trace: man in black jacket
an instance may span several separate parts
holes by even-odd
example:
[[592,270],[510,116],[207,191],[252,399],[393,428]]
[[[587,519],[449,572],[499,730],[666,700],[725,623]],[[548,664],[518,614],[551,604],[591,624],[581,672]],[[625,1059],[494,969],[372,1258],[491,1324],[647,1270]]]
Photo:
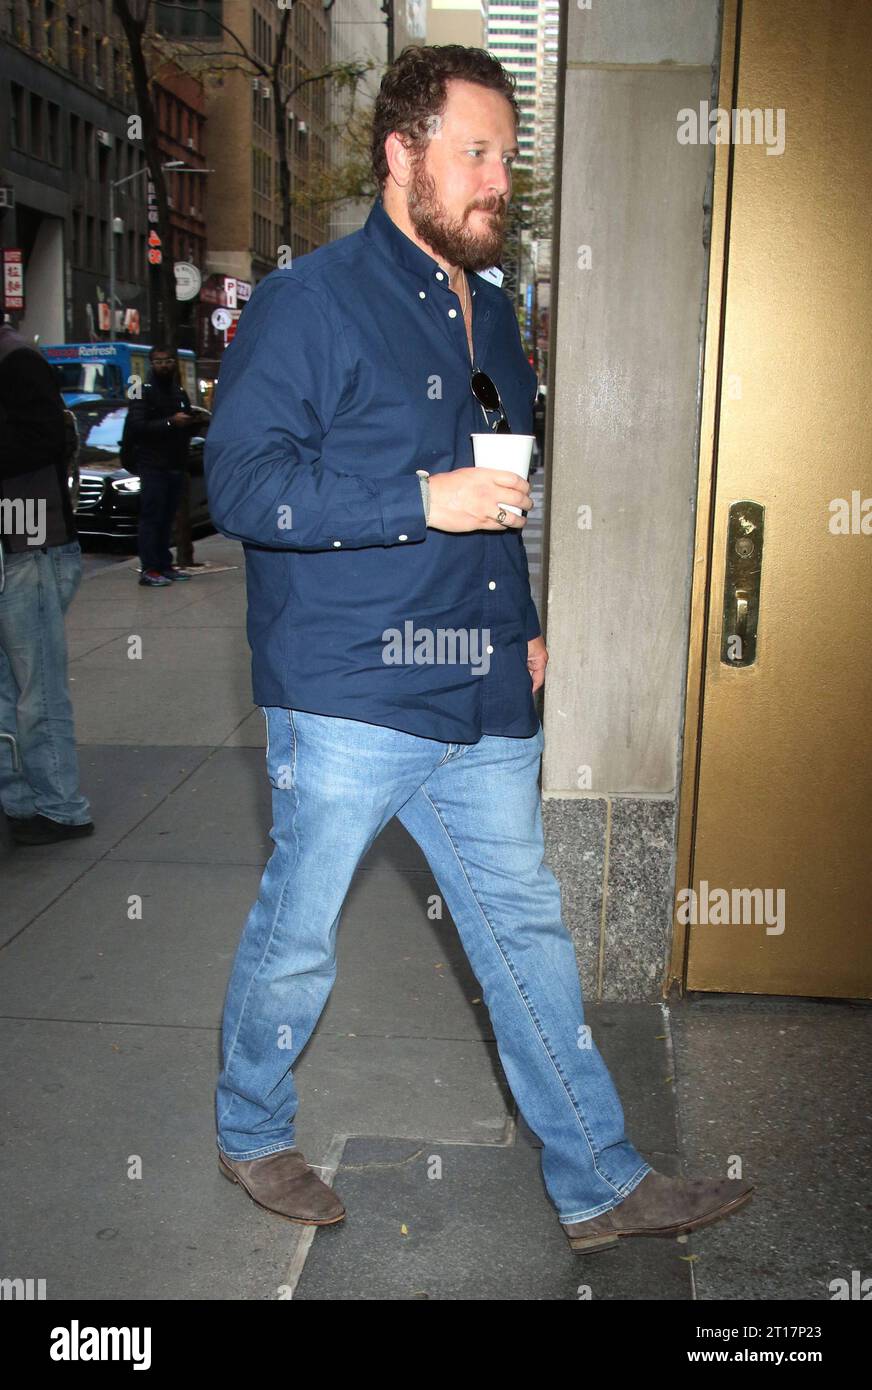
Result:
[[68,448],[63,404],[52,369],[44,357],[7,325],[0,326],[0,736],[0,800],[15,844],[50,843],[93,833],[89,804],[80,791],[72,709],[67,682],[67,655],[64,617],[81,580],[82,562],[70,498],[67,471]]
[[139,584],[150,587],[165,587],[175,580],[186,580],[191,577],[173,563],[170,547],[173,523],[183,488],[192,433],[201,426],[200,413],[192,409],[188,395],[178,381],[175,354],[171,348],[156,346],[150,350],[151,377],[144,387],[141,399],[133,401],[129,409],[129,424],[135,468],[141,479],[139,535],[139,553],[142,572]]

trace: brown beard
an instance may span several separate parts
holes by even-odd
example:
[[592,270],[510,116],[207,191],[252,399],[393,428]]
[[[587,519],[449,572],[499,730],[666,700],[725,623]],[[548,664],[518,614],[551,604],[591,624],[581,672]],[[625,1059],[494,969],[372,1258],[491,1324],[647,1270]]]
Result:
[[436,255],[452,265],[459,265],[471,271],[478,271],[498,264],[502,256],[505,233],[506,208],[502,200],[492,199],[496,213],[487,219],[488,229],[479,235],[472,232],[466,220],[452,220],[437,197],[435,180],[423,170],[421,159],[413,163],[412,181],[407,200],[409,218],[416,233]]

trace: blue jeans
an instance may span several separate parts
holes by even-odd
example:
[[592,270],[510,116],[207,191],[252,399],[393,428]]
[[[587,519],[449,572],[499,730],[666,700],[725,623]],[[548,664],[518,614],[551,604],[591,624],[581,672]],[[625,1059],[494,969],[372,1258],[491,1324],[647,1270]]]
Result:
[[72,706],[67,685],[67,654],[64,616],[82,579],[82,562],[79,541],[5,555],[5,584],[0,593],[0,733],[16,735],[21,770],[14,769],[10,742],[0,739],[0,803],[8,817],[27,818],[39,814],[62,824],[85,824],[91,820],[89,803],[80,792]]
[[586,1030],[573,941],[562,923],[559,884],[545,863],[538,772],[544,738],[542,728],[529,739],[484,736],[475,744],[443,743],[366,722],[267,707],[267,767],[272,789],[274,848],[241,938],[228,985],[222,1028],[223,1064],[216,1091],[217,1147],[232,1160],[251,1160],[295,1146],[294,1120],[299,1102],[291,1068],[309,1039],[328,998],[336,973],[336,936],[344,901],[359,860],[394,815],[423,848],[482,990],[506,1076],[523,1118],[542,1141],[542,1177],[562,1223],[585,1221],[619,1204],[651,1169],[625,1137],[623,1109],[606,1066]]

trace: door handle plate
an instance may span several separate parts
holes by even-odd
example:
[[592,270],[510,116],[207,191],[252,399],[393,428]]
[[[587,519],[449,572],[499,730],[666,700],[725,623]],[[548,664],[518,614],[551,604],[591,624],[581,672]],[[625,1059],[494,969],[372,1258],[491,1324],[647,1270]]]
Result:
[[724,596],[721,647],[721,663],[733,667],[748,667],[756,661],[762,561],[764,541],[764,507],[756,502],[744,500],[732,503],[728,517],[724,585]]

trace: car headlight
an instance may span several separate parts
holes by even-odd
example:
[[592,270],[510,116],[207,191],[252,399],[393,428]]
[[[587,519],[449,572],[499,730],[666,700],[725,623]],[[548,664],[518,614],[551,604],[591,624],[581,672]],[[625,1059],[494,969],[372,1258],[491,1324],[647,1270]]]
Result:
[[141,479],[137,476],[128,478],[112,480],[112,488],[118,491],[128,493],[135,493],[140,491],[141,483]]

